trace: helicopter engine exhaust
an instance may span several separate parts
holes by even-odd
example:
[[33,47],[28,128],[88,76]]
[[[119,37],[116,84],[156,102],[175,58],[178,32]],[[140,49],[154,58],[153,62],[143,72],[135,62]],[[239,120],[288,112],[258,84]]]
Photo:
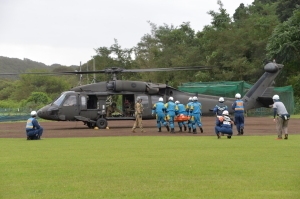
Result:
[[118,92],[126,91],[133,92],[146,92],[150,94],[155,94],[159,93],[159,88],[151,87],[153,86],[146,84],[148,83],[137,81],[128,81],[116,80],[114,81],[109,81],[106,85],[107,90],[112,90]]

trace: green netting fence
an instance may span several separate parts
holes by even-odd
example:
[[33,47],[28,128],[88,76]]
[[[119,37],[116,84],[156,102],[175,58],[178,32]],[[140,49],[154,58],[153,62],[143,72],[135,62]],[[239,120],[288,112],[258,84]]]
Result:
[[28,120],[26,119],[30,118],[30,112],[33,110],[29,108],[0,108],[0,122],[4,122],[19,121]]
[[[242,96],[254,85],[241,81],[222,81],[218,82],[202,82],[184,83],[177,88],[181,91],[209,95],[224,97],[234,98],[235,94],[239,92]],[[275,87],[272,95],[277,94],[280,96],[280,100],[284,103],[287,109],[290,114],[294,114],[295,106],[294,96],[294,92],[292,86],[288,86],[284,87]],[[273,110],[270,108],[260,108],[256,109],[250,110],[247,113],[248,116],[270,116],[273,114]]]

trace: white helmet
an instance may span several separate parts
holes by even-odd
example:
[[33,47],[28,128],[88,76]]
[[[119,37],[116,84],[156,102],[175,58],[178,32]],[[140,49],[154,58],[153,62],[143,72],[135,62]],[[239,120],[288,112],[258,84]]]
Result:
[[37,114],[37,112],[35,111],[31,111],[30,115],[32,116],[36,116]]
[[192,101],[193,99],[193,97],[189,97],[189,101]]
[[137,97],[136,101],[137,100],[138,101],[142,101],[142,98],[141,97]]
[[225,115],[229,115],[229,113],[226,109],[225,112],[224,110],[222,114]]
[[175,104],[179,104],[181,102],[177,101],[176,100]]
[[279,95],[274,95],[272,99],[275,100],[279,100],[279,98],[280,100]]
[[167,100],[172,101],[174,100],[173,97],[168,97],[170,98]]
[[163,98],[161,96],[158,101],[161,102],[163,102]]
[[219,102],[224,102],[224,98],[222,97],[220,97],[219,100]]
[[195,96],[191,99],[193,99],[193,101],[197,101],[199,99]]
[[241,94],[237,93],[235,96],[235,98],[240,99],[241,98]]

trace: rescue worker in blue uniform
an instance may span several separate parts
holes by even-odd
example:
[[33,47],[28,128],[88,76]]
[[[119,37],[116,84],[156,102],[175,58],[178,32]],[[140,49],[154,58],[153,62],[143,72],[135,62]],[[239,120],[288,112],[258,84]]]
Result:
[[234,123],[230,117],[229,118],[229,113],[226,109],[224,112],[223,110],[222,116],[218,117],[218,121],[216,122],[215,131],[216,134],[219,140],[221,138],[221,134],[227,134],[227,138],[230,139],[233,133],[232,128],[233,123]]
[[[188,116],[192,116],[191,115],[190,110],[190,108],[193,103],[193,98],[191,97],[189,97],[189,101],[186,106],[186,111]],[[192,125],[191,117],[190,118],[188,121],[188,129],[189,129],[188,133],[191,133]]]
[[233,103],[232,108],[234,111],[234,123],[236,126],[236,128],[238,132],[237,136],[238,135],[243,135],[244,133],[244,103],[241,99],[241,95],[238,93],[235,95],[236,101]]
[[195,95],[193,98],[193,103],[190,107],[191,118],[193,131],[193,134],[197,134],[196,127],[196,123],[200,129],[201,133],[203,133],[202,125],[201,120],[202,110],[201,112],[202,105],[199,101],[198,103],[198,99]]
[[31,113],[31,117],[27,120],[26,127],[27,140],[40,140],[43,133],[43,128],[41,127],[36,119],[37,112],[36,111],[32,111]]
[[223,97],[220,97],[219,100],[219,104],[214,107],[213,112],[214,113],[216,114],[216,122],[218,122],[220,116],[222,116],[223,111],[228,110],[228,107],[224,104],[224,100],[225,101]]
[[170,131],[169,127],[166,121],[165,120],[166,108],[164,106],[163,99],[164,98],[160,97],[158,102],[154,104],[152,110],[152,114],[153,116],[156,115],[157,124],[158,130],[159,128],[158,132],[161,132],[161,125],[162,123],[165,127],[166,126],[168,132]]
[[168,102],[163,106],[165,107],[167,112],[166,117],[169,122],[170,128],[171,128],[171,132],[169,133],[175,133],[174,128],[174,119],[176,114],[177,116],[178,112],[178,107],[176,105],[173,101],[174,100],[173,97],[169,97]]
[[[178,109],[178,115],[182,115],[187,116],[187,112],[186,111],[185,106],[178,101],[176,101],[175,104],[177,105]],[[182,132],[182,126],[184,127],[184,131],[185,131],[187,130],[186,123],[185,121],[181,122],[178,122],[179,130],[180,128],[179,132]]]

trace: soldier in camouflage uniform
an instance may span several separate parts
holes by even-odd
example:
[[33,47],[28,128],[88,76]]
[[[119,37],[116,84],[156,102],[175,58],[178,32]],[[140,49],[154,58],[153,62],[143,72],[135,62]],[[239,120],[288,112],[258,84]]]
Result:
[[133,134],[134,133],[136,133],[135,129],[137,128],[135,127],[139,127],[141,128],[141,132],[144,133],[145,131],[143,130],[142,121],[142,116],[143,110],[142,99],[139,97],[137,97],[137,103],[135,105],[135,117],[136,119],[132,129]]

